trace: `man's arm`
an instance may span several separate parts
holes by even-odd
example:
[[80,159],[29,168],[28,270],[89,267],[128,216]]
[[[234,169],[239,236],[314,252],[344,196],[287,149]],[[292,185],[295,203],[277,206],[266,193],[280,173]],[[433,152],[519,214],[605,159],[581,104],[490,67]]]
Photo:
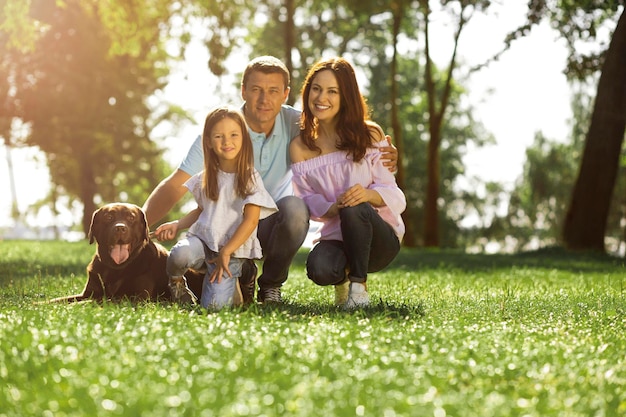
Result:
[[187,173],[179,169],[177,170],[160,182],[155,188],[145,202],[143,206],[148,225],[151,226],[163,218],[172,208],[185,194],[188,191],[184,184],[191,176]]

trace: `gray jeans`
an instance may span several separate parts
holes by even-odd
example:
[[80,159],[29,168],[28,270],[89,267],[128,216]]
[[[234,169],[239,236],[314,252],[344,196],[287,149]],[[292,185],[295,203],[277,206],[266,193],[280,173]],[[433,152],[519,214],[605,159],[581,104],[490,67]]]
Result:
[[258,284],[261,289],[280,287],[287,279],[290,266],[293,259],[305,240],[309,227],[309,211],[303,200],[294,196],[287,196],[276,202],[279,211],[264,219],[260,220],[258,227],[257,236],[261,245],[264,259],[262,273],[258,279]]

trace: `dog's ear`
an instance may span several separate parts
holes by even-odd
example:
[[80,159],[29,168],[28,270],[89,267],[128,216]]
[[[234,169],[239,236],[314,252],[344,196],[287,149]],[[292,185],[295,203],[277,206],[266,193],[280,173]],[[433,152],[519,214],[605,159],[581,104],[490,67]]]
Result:
[[150,232],[145,213],[140,207],[137,207],[137,212],[138,210],[140,221],[141,219],[143,229],[145,230],[144,239],[145,240],[150,240],[149,236]]
[[88,233],[89,243],[93,245],[95,237],[98,233],[98,231],[100,226],[99,215],[101,211],[101,209],[97,209],[99,210],[94,211]]

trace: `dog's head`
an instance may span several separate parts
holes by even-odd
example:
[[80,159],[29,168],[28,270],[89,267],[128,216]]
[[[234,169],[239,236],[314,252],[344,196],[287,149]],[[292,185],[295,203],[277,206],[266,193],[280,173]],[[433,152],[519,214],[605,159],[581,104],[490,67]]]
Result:
[[111,262],[116,265],[121,265],[130,260],[149,243],[149,230],[144,212],[136,205],[124,203],[110,203],[100,208],[93,213],[92,220],[88,234],[90,244],[97,241],[98,247],[97,252],[104,262]]

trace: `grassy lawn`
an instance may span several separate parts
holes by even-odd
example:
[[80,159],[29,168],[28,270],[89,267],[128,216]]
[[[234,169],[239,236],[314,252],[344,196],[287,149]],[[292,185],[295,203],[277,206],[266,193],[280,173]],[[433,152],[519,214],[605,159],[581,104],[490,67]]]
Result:
[[95,248],[85,243],[0,241],[0,416],[436,416],[626,416],[626,260],[585,254],[568,254],[556,249],[516,255],[470,255],[458,252],[404,250],[387,271],[370,275],[369,290],[374,305],[365,310],[348,313],[332,307],[332,289],[318,287],[307,280],[304,271],[305,250],[298,255],[282,292],[287,304],[276,308],[254,306],[246,310],[227,310],[209,314],[199,309],[160,304],[115,304],[35,305],[37,301],[81,291],[86,279],[85,268]]

